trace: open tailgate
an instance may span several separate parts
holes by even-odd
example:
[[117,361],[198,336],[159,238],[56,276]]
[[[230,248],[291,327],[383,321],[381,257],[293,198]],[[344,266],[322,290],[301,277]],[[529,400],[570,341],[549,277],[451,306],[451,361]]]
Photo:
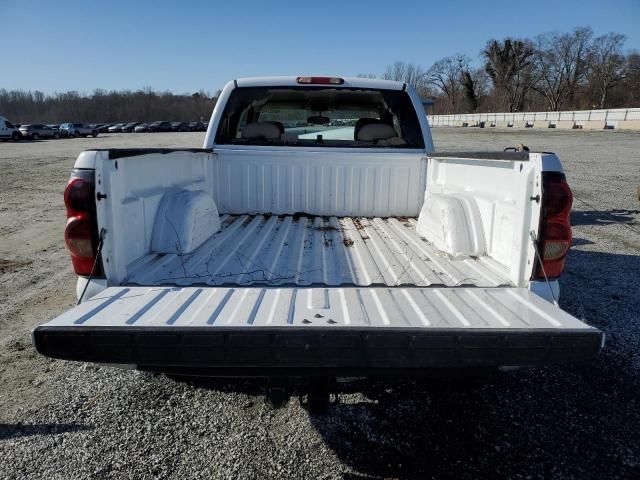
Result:
[[603,334],[523,288],[431,288],[373,287],[363,288],[143,287],[112,287],[34,330],[33,339],[38,352],[50,357],[70,360],[135,365],[141,368],[193,368],[223,375],[263,375],[296,373],[370,374],[396,372],[409,375],[431,367],[459,367],[537,365],[555,362],[587,359],[598,352],[603,342]]

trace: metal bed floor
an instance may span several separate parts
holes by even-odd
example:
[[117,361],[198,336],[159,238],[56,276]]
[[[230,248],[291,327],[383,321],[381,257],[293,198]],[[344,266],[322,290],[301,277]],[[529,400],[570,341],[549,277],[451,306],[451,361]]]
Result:
[[221,217],[222,228],[191,254],[149,254],[129,265],[128,275],[122,283],[128,285],[202,285],[235,286],[257,285],[330,286],[442,286],[446,287],[467,286],[488,287],[511,286],[499,265],[487,257],[453,259],[438,250],[416,233],[416,218],[389,218],[330,217],[295,215],[280,216],[272,215],[225,215]]

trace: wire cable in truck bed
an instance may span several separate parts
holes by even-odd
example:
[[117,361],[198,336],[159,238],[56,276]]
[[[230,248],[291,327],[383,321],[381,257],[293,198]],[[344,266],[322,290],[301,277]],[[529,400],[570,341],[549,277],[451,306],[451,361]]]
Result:
[[103,244],[104,237],[106,230],[102,228],[99,234],[99,241],[97,246],[97,250],[93,265],[92,266],[90,274],[87,279],[82,292],[77,301],[76,306],[80,304],[84,296],[90,282],[95,272],[96,267],[98,261],[101,256],[101,251]]

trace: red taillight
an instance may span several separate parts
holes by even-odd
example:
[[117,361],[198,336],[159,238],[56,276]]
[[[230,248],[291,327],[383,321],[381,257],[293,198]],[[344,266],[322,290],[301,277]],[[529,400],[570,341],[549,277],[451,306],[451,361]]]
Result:
[[341,85],[344,83],[344,79],[337,77],[331,77],[309,76],[301,76],[296,79],[297,83],[302,84],[320,84]]
[[64,199],[67,210],[68,217],[80,212],[86,212],[90,211],[93,205],[94,197],[94,184],[92,179],[89,179],[80,177],[72,178],[69,181],[64,192]]
[[65,242],[71,254],[71,257],[75,272],[79,275],[90,275],[95,259],[95,253],[92,231],[92,226],[90,220],[83,214],[80,216],[72,217],[68,219],[65,231]]
[[555,172],[543,172],[542,179],[542,209],[538,242],[538,248],[543,264],[537,263],[534,276],[537,279],[545,279],[545,272],[548,279],[559,277],[563,271],[565,258],[569,251],[572,240],[572,235],[570,223],[570,214],[573,196],[564,174]]
[[[74,170],[64,192],[64,199],[67,211],[67,222],[64,234],[66,244],[71,254],[71,259],[76,274],[85,276],[92,275],[102,275],[100,262],[96,262],[98,239],[95,199],[95,191],[93,171],[83,170]],[[97,268],[92,273],[95,263]]]

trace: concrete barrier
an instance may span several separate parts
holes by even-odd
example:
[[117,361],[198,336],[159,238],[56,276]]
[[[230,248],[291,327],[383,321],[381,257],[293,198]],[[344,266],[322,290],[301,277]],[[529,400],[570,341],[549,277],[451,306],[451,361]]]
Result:
[[556,124],[556,128],[561,129],[574,129],[575,127],[575,122],[572,120],[559,120]]
[[619,129],[640,130],[640,108],[631,108],[627,109],[588,110],[576,111],[544,112],[519,112],[442,115],[429,116],[429,122],[432,127],[448,126],[477,126],[484,122],[485,127],[502,128],[528,128],[541,129],[545,128],[594,130],[607,129]]
[[628,120],[624,121],[618,121],[615,129],[634,130],[640,130],[640,120]]
[[601,120],[591,120],[589,121],[582,121],[582,129],[587,130],[601,130],[605,129],[606,123],[605,121]]

